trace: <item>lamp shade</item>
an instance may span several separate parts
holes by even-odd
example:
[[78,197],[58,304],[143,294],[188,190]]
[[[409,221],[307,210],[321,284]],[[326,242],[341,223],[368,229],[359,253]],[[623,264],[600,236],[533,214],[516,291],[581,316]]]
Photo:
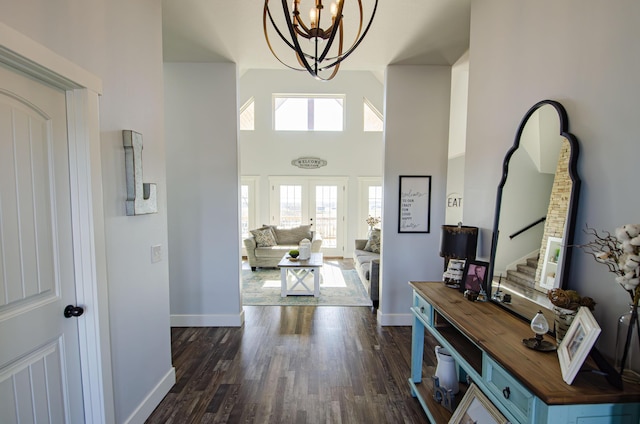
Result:
[[441,230],[440,256],[446,259],[468,259],[475,260],[476,256],[478,233],[478,227],[465,226],[459,225],[442,225]]

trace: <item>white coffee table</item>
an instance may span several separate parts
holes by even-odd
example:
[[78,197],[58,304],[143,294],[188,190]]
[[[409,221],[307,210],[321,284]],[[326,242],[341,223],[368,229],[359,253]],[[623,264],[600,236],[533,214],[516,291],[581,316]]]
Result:
[[[278,264],[281,271],[281,296],[285,297],[289,295],[312,295],[318,298],[320,291],[320,269],[323,264],[323,253],[312,253],[309,259],[305,260],[292,261],[287,253]],[[313,289],[310,288],[311,280],[311,276],[313,280]]]

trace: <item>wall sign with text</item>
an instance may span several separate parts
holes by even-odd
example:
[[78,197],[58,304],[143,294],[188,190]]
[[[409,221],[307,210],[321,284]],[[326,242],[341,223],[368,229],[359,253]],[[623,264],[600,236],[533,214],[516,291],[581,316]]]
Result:
[[315,169],[328,165],[326,160],[314,157],[301,157],[291,161],[291,165],[304,169]]
[[452,192],[447,195],[447,208],[461,208],[462,206],[462,196],[461,194],[456,192]]
[[431,183],[431,176],[400,176],[399,191],[399,212],[398,233],[430,233],[430,205]]

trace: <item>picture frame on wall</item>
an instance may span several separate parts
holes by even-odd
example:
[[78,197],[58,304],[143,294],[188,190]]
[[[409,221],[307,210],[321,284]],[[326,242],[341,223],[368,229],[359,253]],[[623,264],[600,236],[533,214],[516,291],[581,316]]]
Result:
[[487,293],[487,284],[489,263],[487,262],[472,260],[466,260],[465,267],[463,273],[463,278],[459,289],[462,293],[468,290],[475,293],[478,293],[483,290]]
[[600,327],[588,308],[583,306],[578,311],[574,319],[557,349],[563,380],[571,386],[577,374],[596,341],[601,331]]
[[430,224],[431,176],[415,176],[401,175],[399,178],[399,205],[398,228],[398,233],[430,233]]
[[503,416],[497,408],[482,392],[476,385],[472,383],[454,412],[448,424],[465,424],[469,423],[484,424],[507,424],[508,420]]

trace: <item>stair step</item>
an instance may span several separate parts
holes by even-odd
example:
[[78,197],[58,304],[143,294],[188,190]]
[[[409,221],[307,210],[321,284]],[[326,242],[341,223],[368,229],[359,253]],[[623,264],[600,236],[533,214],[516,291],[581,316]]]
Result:
[[517,271],[521,273],[529,275],[533,277],[535,277],[536,269],[537,271],[537,265],[536,267],[532,267],[527,265],[522,264],[518,264],[517,267]]
[[536,257],[532,258],[528,258],[526,261],[527,266],[538,269],[537,268],[538,264],[538,258]]
[[515,283],[515,284],[523,286],[529,288],[534,288],[535,284],[533,276],[523,273],[517,271],[507,270],[507,279]]
[[535,291],[535,289],[526,285],[521,284],[517,282],[507,279],[507,283],[510,284],[510,289],[516,291],[525,295],[526,296],[531,296]]

